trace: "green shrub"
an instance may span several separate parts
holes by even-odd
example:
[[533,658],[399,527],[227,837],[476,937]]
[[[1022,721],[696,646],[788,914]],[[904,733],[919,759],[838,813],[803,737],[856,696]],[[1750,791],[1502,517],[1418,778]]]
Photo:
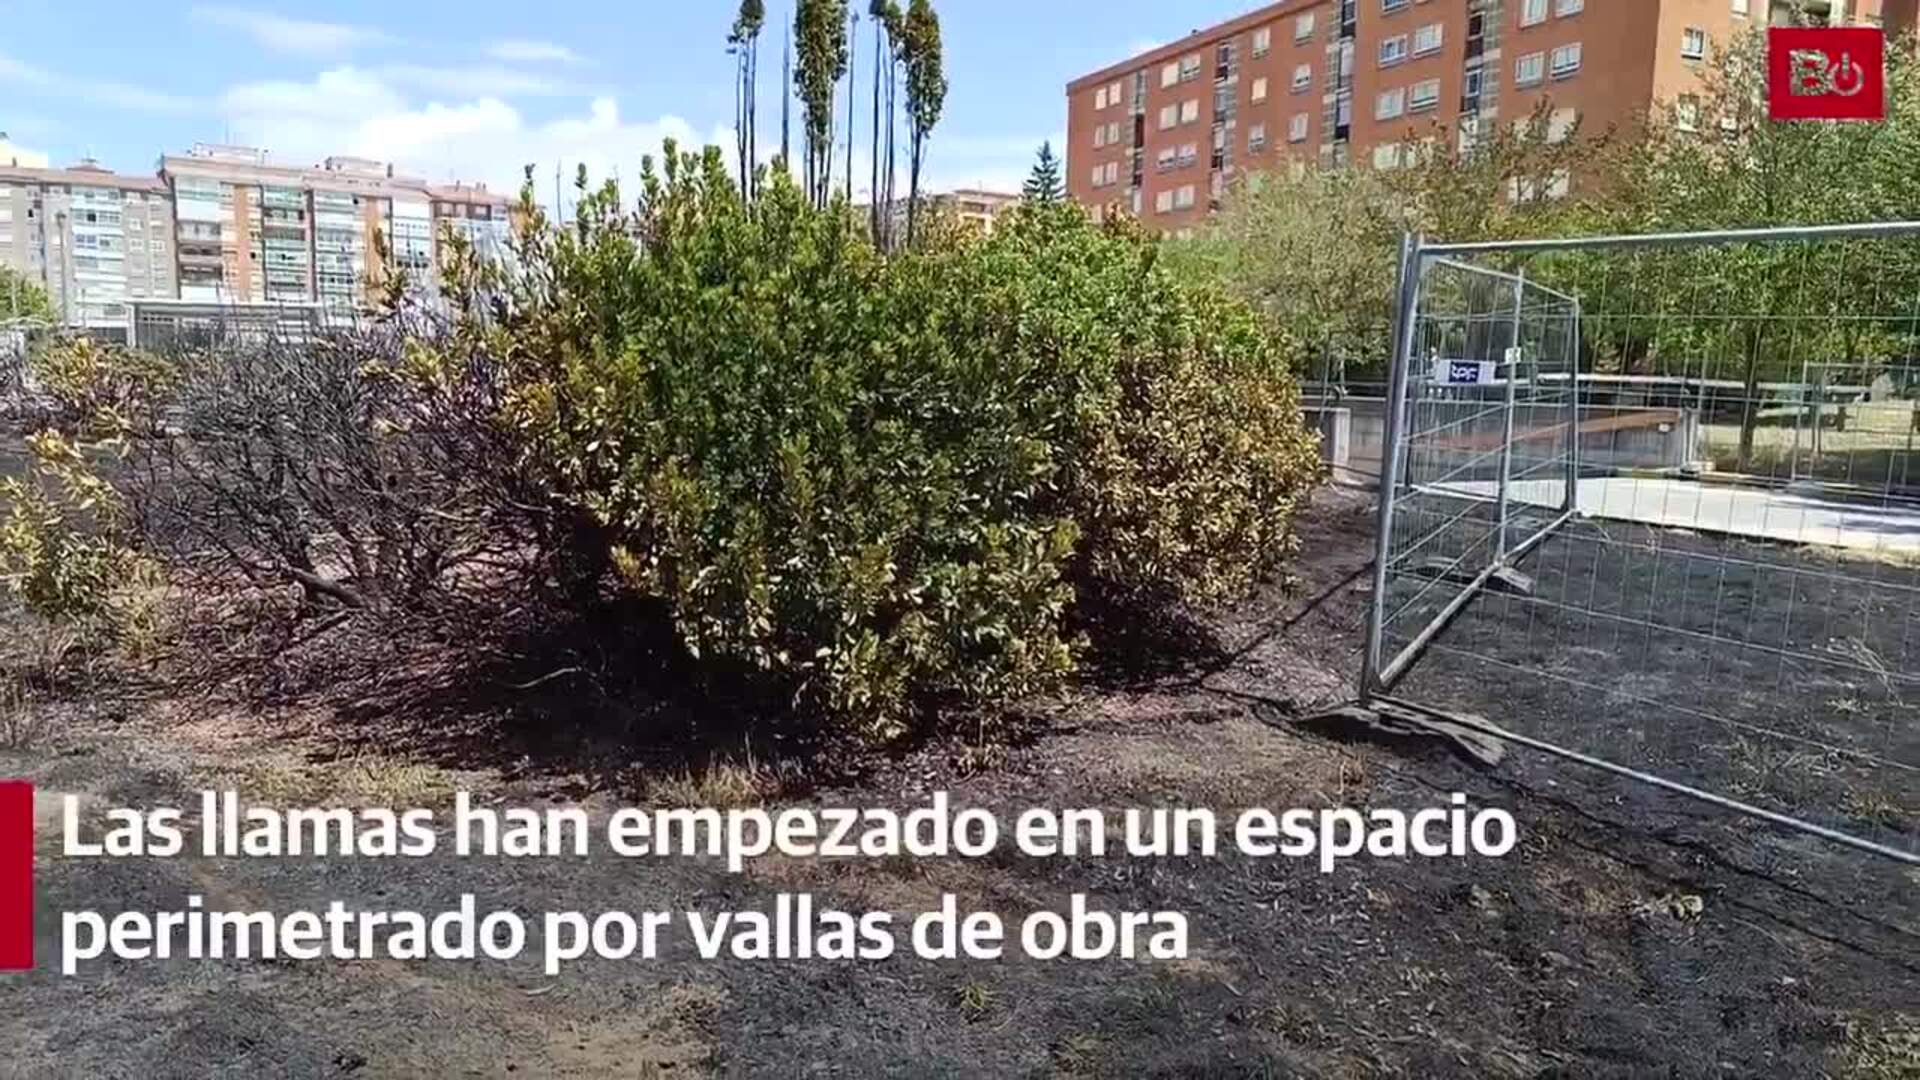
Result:
[[1290,507],[1317,469],[1311,438],[1302,431],[1285,352],[1244,310],[1158,270],[1151,241],[1094,227],[1075,209],[1022,213],[998,233],[883,259],[838,211],[818,212],[780,175],[751,206],[742,203],[717,152],[681,157],[670,146],[662,168],[647,164],[637,212],[624,213],[613,185],[583,196],[576,225],[553,227],[527,202],[530,219],[511,271],[459,270],[464,335],[435,349],[501,358],[514,388],[505,413],[555,496],[587,510],[605,529],[620,576],[634,589],[664,601],[691,652],[789,679],[799,700],[885,736],[902,730],[918,700],[994,703],[1053,687],[1073,671],[1080,643],[1069,627],[1078,588],[1103,587],[1142,601],[1210,601],[1228,596],[1283,552]]
[[109,484],[100,477],[77,445],[51,430],[28,438],[32,460],[27,475],[0,478],[0,585],[38,618],[76,628],[91,642],[118,638],[129,626],[144,634],[152,619],[148,597],[157,581],[156,569],[123,541],[123,505]]

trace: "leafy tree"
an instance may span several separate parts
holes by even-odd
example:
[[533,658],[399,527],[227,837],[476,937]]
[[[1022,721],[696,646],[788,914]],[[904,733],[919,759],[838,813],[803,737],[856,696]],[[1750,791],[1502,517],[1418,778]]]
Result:
[[1053,151],[1049,140],[1042,145],[1037,154],[1035,165],[1023,189],[1023,196],[1028,202],[1046,205],[1056,204],[1064,200],[1066,194],[1059,161]]
[[0,264],[0,322],[16,319],[32,319],[53,321],[54,313],[48,295],[40,285],[14,269]]
[[807,193],[816,206],[824,207],[830,198],[832,175],[835,89],[848,70],[849,58],[847,0],[799,0],[794,18],[798,57],[793,78],[803,107],[805,182]]
[[[1637,311],[1639,318],[1590,319],[1587,334],[1600,365],[1630,372],[1737,380],[1742,388],[1708,407],[1739,412],[1735,468],[1751,472],[1767,382],[1801,382],[1809,359],[1857,364],[1912,351],[1911,299],[1920,293],[1920,257],[1910,240],[1746,244],[1645,253],[1633,258],[1563,258],[1562,273],[1615,311]],[[1912,219],[1920,209],[1920,177],[1911,166],[1920,150],[1920,76],[1910,43],[1892,42],[1887,52],[1888,116],[1884,123],[1771,121],[1764,97],[1767,43],[1757,28],[1724,42],[1710,60],[1700,95],[1665,103],[1637,161],[1607,208],[1609,231],[1681,231]]]
[[891,215],[882,211],[890,209],[882,184],[882,119],[883,81],[888,92],[887,135],[889,147],[894,119],[891,102],[891,92],[896,82],[897,64],[892,32],[899,19],[898,6],[891,0],[871,0],[868,12],[874,27],[872,118],[870,157],[871,172],[870,195],[870,229],[876,243],[884,247],[883,220],[889,220]]
[[1172,245],[1167,254],[1176,266],[1214,274],[1320,356],[1320,376],[1335,380],[1347,373],[1349,359],[1378,369],[1387,348],[1399,242],[1410,216],[1394,198],[1382,174],[1360,169],[1307,169],[1294,174],[1255,174],[1235,190],[1223,208],[1191,243]]
[[905,35],[907,43],[906,59],[907,111],[910,136],[910,173],[906,239],[909,246],[913,243],[918,212],[919,193],[929,138],[941,115],[948,87],[945,74],[942,35],[938,16],[929,0],[911,0],[906,16]]
[[743,0],[728,39],[730,50],[736,57],[736,143],[742,192],[750,200],[754,195],[757,154],[757,58],[758,42],[765,23],[765,0]]

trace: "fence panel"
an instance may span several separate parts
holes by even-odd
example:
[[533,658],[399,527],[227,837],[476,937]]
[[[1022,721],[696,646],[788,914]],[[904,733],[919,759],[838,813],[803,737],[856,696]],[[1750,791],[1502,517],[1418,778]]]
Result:
[[[1476,245],[1410,245],[1391,400],[1403,403],[1386,488],[1364,692],[1486,717],[1516,740],[1900,861],[1920,863],[1920,470],[1914,470],[1920,362],[1920,223],[1818,229]],[[1450,385],[1452,361],[1497,367],[1487,385]]]

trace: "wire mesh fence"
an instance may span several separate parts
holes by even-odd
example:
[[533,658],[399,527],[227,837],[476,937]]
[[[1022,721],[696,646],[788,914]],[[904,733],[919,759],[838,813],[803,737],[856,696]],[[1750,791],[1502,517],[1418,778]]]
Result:
[[[1411,249],[1389,410],[1399,423],[1383,489],[1380,552],[1365,688],[1481,714],[1516,733],[1835,840],[1920,862],[1920,473],[1913,470],[1920,363],[1920,225]],[[1488,386],[1444,387],[1441,376],[1482,375],[1494,365]]]

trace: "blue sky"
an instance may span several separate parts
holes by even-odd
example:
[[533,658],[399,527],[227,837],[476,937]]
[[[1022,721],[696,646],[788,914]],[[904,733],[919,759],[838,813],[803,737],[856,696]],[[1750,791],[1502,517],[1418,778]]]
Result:
[[[0,1],[0,126],[17,146],[45,153],[58,165],[88,154],[121,171],[151,171],[161,151],[184,149],[197,141],[230,141],[266,147],[282,162],[304,165],[333,152],[390,159],[428,180],[476,179],[511,188],[529,160],[550,178],[556,162],[630,174],[667,133],[700,142],[727,139],[732,119],[731,63],[723,44],[734,6],[729,0],[573,0],[552,4],[471,0],[463,3],[197,4]],[[1102,0],[946,0],[940,2],[952,88],[927,166],[932,187],[1017,185],[1042,139],[1059,140],[1065,126],[1064,85],[1068,79],[1246,9],[1254,0]],[[762,53],[761,146],[778,144],[780,43],[792,0],[771,0]],[[863,19],[859,71],[869,73],[870,30]]]

